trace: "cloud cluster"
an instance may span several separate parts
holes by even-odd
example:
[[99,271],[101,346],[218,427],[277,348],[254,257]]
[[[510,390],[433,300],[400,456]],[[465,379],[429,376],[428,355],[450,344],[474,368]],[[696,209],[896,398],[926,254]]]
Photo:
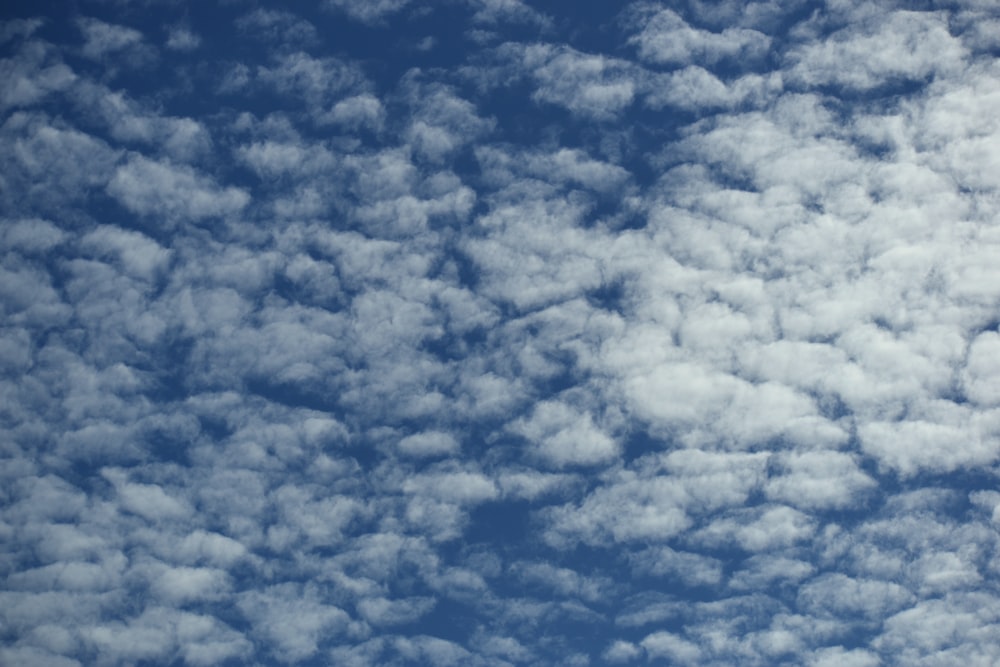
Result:
[[[999,140],[1000,71],[989,29],[1000,17],[989,3],[949,3],[934,11],[838,1],[813,11],[803,3],[631,4],[596,37],[576,7],[553,7],[546,17],[518,1],[434,3],[329,1],[312,10],[223,4],[203,17],[152,3],[112,18],[102,2],[85,2],[65,21],[53,6],[0,25],[0,153],[0,536],[0,661],[21,664],[433,664],[928,665],[1000,662],[1000,495],[995,490],[1000,451]],[[428,47],[372,53],[351,31]]]

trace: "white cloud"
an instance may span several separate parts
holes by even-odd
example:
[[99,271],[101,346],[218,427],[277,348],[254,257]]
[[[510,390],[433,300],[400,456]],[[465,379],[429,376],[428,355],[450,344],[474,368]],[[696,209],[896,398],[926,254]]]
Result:
[[209,568],[176,567],[167,569],[158,575],[153,583],[152,589],[158,597],[174,604],[193,601],[219,599],[230,587],[229,577],[225,571]]
[[508,43],[499,48],[498,53],[501,59],[509,61],[520,71],[531,76],[535,85],[533,97],[536,101],[562,106],[574,114],[596,120],[612,120],[631,105],[637,93],[637,84],[632,67],[627,61],[596,54],[588,54],[568,47],[545,44],[522,44]]
[[83,55],[88,58],[98,60],[106,56],[140,44],[143,39],[142,33],[135,29],[119,25],[111,24],[92,18],[82,18],[77,21],[77,25],[83,34],[85,41],[82,51]]
[[685,65],[693,63],[714,64],[722,60],[732,60],[742,64],[762,59],[768,52],[771,46],[771,38],[756,30],[744,28],[727,28],[719,33],[693,27],[674,11],[651,3],[640,3],[633,7],[629,21],[634,27],[642,28],[628,41],[636,46],[641,59],[660,65]]
[[419,76],[415,75],[404,83],[404,89],[415,110],[403,137],[415,153],[433,162],[442,162],[463,146],[476,141],[490,132],[494,124],[492,120],[480,117],[474,105],[444,86],[421,84]]
[[697,645],[669,632],[661,631],[646,636],[640,644],[649,656],[656,658],[666,658],[673,662],[687,663],[689,664],[697,662],[702,656],[702,652]]
[[575,185],[603,194],[609,194],[620,190],[629,178],[628,171],[618,166],[595,159],[580,150],[563,148],[553,152],[541,151],[522,153],[508,147],[500,148],[486,146],[476,149],[476,156],[488,179],[498,184],[512,185],[525,175],[552,183],[556,182]]
[[360,127],[368,126],[376,130],[382,127],[385,114],[384,107],[376,96],[365,93],[338,101],[324,118],[327,121],[353,129]]
[[347,630],[350,619],[347,613],[333,605],[324,604],[318,597],[316,589],[290,584],[284,584],[260,590],[249,591],[239,596],[238,607],[250,620],[258,631],[272,642],[276,650],[275,657],[284,662],[292,663],[310,658],[318,652],[320,643]]
[[537,456],[558,468],[573,465],[591,465],[608,462],[617,456],[619,448],[613,439],[596,427],[590,413],[580,413],[564,403],[547,400],[536,405],[530,418],[513,425],[513,430],[528,439],[536,448]]
[[592,544],[662,541],[675,536],[689,527],[691,522],[684,509],[686,494],[666,477],[641,479],[633,474],[624,472],[617,475],[620,481],[600,487],[578,505],[570,504],[547,508],[541,512],[549,527],[544,534],[545,539],[555,546],[568,545],[580,541]]
[[[1000,454],[1000,441],[995,434],[995,418],[983,423],[961,408],[950,408],[939,414],[943,421],[912,420],[896,422],[870,422],[858,430],[865,451],[878,459],[881,464],[906,476],[915,474],[920,470],[930,470],[946,472],[965,467],[992,463]],[[984,434],[983,425],[989,430]]]
[[152,521],[185,519],[191,515],[192,510],[186,503],[171,496],[158,485],[127,482],[125,472],[115,469],[108,469],[102,472],[108,480],[115,484],[122,507],[130,512],[137,514]]
[[449,433],[438,431],[425,431],[420,433],[410,435],[403,438],[399,441],[398,448],[403,455],[414,457],[434,457],[455,454],[460,450],[459,442]]
[[186,52],[197,50],[201,44],[201,37],[183,25],[170,28],[165,46],[169,49],[177,51]]
[[945,15],[926,12],[896,11],[872,18],[864,28],[846,27],[820,42],[803,45],[793,49],[788,56],[792,65],[789,72],[790,81],[807,86],[837,85],[862,91],[899,80],[919,80],[932,75],[948,75],[960,70],[967,52],[960,41],[949,33]]
[[859,469],[854,457],[840,452],[830,451],[791,453],[777,458],[777,463],[783,467],[785,474],[772,476],[765,486],[765,493],[769,498],[803,508],[842,508],[854,506],[864,503],[866,496],[874,490],[878,483]]
[[876,667],[881,663],[879,657],[870,651],[859,649],[848,650],[841,647],[833,647],[817,650],[810,659],[809,667]]
[[363,23],[378,25],[388,17],[399,12],[409,4],[410,0],[325,0],[325,4],[328,8],[343,12],[352,18]]
[[703,529],[696,532],[694,538],[698,541],[709,544],[733,544],[746,551],[755,552],[766,551],[791,546],[812,536],[815,530],[814,521],[807,515],[786,506],[773,506],[758,510],[748,510],[737,513],[737,517],[716,519]]
[[311,23],[288,11],[267,9],[259,7],[237,19],[235,23],[237,28],[242,31],[247,32],[264,41],[301,48],[315,44],[318,39],[317,30]]
[[602,655],[603,659],[609,663],[625,663],[634,660],[639,657],[642,653],[641,649],[633,643],[621,640],[617,640],[607,648]]
[[1000,361],[1000,336],[995,332],[985,332],[974,339],[969,347],[968,357],[964,371],[964,378],[965,392],[969,399],[982,406],[992,407],[1000,405]]
[[245,190],[235,187],[219,187],[211,179],[186,166],[151,160],[134,154],[125,164],[118,168],[108,184],[108,192],[130,210],[141,215],[157,218],[168,224],[186,219],[195,220],[238,213],[250,202],[250,196]]
[[151,280],[162,274],[168,265],[171,257],[171,252],[143,234],[124,230],[110,226],[101,226],[85,235],[81,240],[81,245],[99,256],[110,254],[118,258],[126,272],[135,277]]
[[[8,635],[0,661],[69,664],[97,655],[109,663],[332,662],[345,665],[677,662],[683,664],[992,664],[995,660],[998,497],[989,484],[998,453],[997,302],[997,66],[988,49],[993,6],[969,1],[931,12],[900,12],[840,1],[815,14],[802,3],[691,3],[682,10],[643,2],[615,23],[568,10],[549,20],[516,0],[429,4],[336,2],[328,31],[280,9],[222,4],[214,28],[166,3],[158,26],[142,11],[121,13],[134,29],[83,20],[83,48],[32,22],[0,26],[9,77],[0,147],[7,159],[0,180],[0,418],[3,566],[0,620]],[[396,38],[397,17],[417,32]]]
[[443,471],[423,474],[411,477],[404,482],[402,487],[405,492],[450,502],[475,504],[496,498],[498,492],[495,483],[484,475],[474,472],[456,471],[452,472]]
[[799,591],[798,600],[799,605],[807,609],[821,610],[825,613],[852,618],[875,620],[882,618],[910,605],[913,601],[912,593],[896,583],[876,580],[859,580],[840,574],[831,574],[822,576],[804,585]]
[[434,606],[436,601],[432,598],[423,597],[394,600],[383,598],[365,598],[358,603],[358,608],[362,616],[370,623],[377,626],[399,625],[413,622],[429,612]]
[[51,93],[66,90],[77,78],[70,68],[59,60],[52,49],[46,48],[43,43],[29,42],[16,52],[15,56],[0,60],[0,72],[7,82],[0,93],[0,109],[6,110],[13,107],[28,106],[39,102]]
[[668,547],[653,547],[633,554],[632,563],[638,572],[680,581],[686,586],[709,586],[718,584],[723,580],[722,562],[714,558],[693,553],[676,551]]
[[324,110],[345,93],[356,89],[365,85],[365,77],[357,66],[335,58],[316,58],[304,52],[300,51],[278,57],[273,66],[262,66],[257,69],[256,80],[262,85],[272,88],[281,94],[299,96],[315,111]]

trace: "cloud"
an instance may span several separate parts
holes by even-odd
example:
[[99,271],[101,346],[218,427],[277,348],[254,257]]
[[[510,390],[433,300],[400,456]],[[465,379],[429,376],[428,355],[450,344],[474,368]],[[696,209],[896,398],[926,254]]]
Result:
[[168,38],[165,44],[166,48],[176,51],[189,52],[197,50],[201,44],[201,37],[194,33],[187,27],[180,25],[169,29]]
[[646,636],[640,644],[649,656],[656,658],[666,658],[672,661],[691,663],[698,661],[701,657],[701,651],[696,644],[685,640],[669,632],[661,631]]
[[678,14],[674,11],[652,3],[638,3],[629,9],[627,23],[634,28],[639,28],[638,32],[629,39],[629,43],[636,46],[640,59],[659,65],[716,64],[720,61],[731,60],[744,65],[750,62],[762,60],[769,52],[772,38],[756,30],[746,28],[732,27],[716,32],[692,27]]
[[263,635],[269,638],[279,653],[274,656],[282,662],[294,662],[309,658],[317,653],[321,641],[348,630],[349,618],[347,613],[335,606],[325,604],[317,599],[317,591],[292,584],[283,584],[259,591],[250,591],[240,596],[238,603],[240,609]]
[[557,468],[571,465],[590,465],[608,462],[618,454],[618,447],[613,439],[596,427],[590,414],[578,412],[566,404],[553,401],[546,401],[536,405],[530,418],[515,425],[514,430],[529,440],[537,449],[537,455]]
[[896,81],[919,80],[930,76],[955,72],[961,68],[966,52],[960,41],[950,34],[942,15],[923,12],[894,11],[873,21],[864,29],[844,28],[822,41],[793,48],[788,55],[791,62],[789,77],[793,82],[807,86],[836,85],[850,89],[864,91]]
[[632,104],[637,93],[637,85],[632,69],[627,61],[596,54],[588,54],[569,47],[546,44],[527,44],[507,43],[498,48],[497,53],[501,60],[509,62],[519,72],[530,76],[534,85],[532,100],[562,106],[574,114],[595,120],[611,120]]
[[283,95],[293,95],[301,97],[310,107],[321,109],[330,105],[343,93],[364,85],[365,79],[360,70],[355,66],[335,58],[316,58],[304,52],[299,51],[277,57],[273,66],[262,66],[257,69],[256,79],[263,87],[270,88]]
[[150,160],[140,155],[132,155],[123,166],[118,167],[108,184],[108,192],[130,211],[145,216],[158,219],[169,225],[184,220],[193,220],[230,215],[239,212],[248,204],[250,197],[245,190],[232,186],[220,187],[214,183],[210,177],[200,175],[192,168],[167,162]]
[[398,446],[400,452],[407,456],[416,457],[434,457],[453,454],[457,453],[460,448],[459,442],[449,433],[437,431],[426,431],[406,436],[400,440]]
[[343,12],[353,19],[366,24],[377,25],[381,23],[388,17],[400,11],[409,4],[409,0],[375,0],[370,2],[365,0],[326,0],[325,6],[331,9]]
[[279,10],[271,10],[260,7],[236,19],[235,23],[238,30],[248,33],[261,40],[285,47],[285,45],[294,45],[298,48],[315,44],[318,39],[317,30],[311,23],[290,12]]
[[49,94],[67,89],[77,78],[71,69],[61,62],[54,51],[39,42],[27,42],[11,57],[3,59],[0,63],[0,69],[7,83],[0,95],[0,109],[6,110],[10,108],[28,106],[39,102]]
[[434,607],[436,599],[425,597],[400,600],[391,600],[384,598],[367,598],[360,601],[358,607],[361,614],[372,625],[381,626],[405,624],[414,622],[427,613]]
[[369,94],[361,94],[338,101],[323,119],[329,122],[342,125],[352,129],[360,127],[369,126],[373,129],[379,129],[384,121],[385,112],[382,104],[377,97]]
[[446,87],[422,85],[416,81],[405,87],[416,108],[404,136],[411,148],[419,155],[434,162],[440,162],[463,146],[479,139],[493,128],[491,120],[479,117],[473,104],[457,96]]
[[939,664],[996,662],[997,466],[996,164],[998,73],[987,34],[997,11],[986,2],[962,2],[923,13],[839,1],[813,13],[804,3],[635,4],[624,11],[553,4],[547,17],[518,2],[326,3],[327,14],[221,2],[209,18],[168,3],[120,13],[121,26],[71,15],[68,35],[40,20],[0,27],[5,91],[0,147],[0,414],[3,662],[41,664],[125,663],[548,664]]
[[142,33],[137,30],[124,26],[106,23],[95,18],[80,18],[77,24],[84,37],[85,41],[82,52],[85,57],[96,60],[102,59],[108,55],[139,45],[143,39]]
[[975,403],[985,406],[995,406],[1000,403],[1000,386],[997,381],[998,376],[995,370],[997,354],[1000,350],[1000,336],[995,332],[985,332],[976,337],[969,347],[968,358],[964,372],[965,394]]
[[635,644],[621,640],[617,640],[610,646],[605,651],[602,656],[608,663],[623,663],[631,661],[639,657],[642,652]]

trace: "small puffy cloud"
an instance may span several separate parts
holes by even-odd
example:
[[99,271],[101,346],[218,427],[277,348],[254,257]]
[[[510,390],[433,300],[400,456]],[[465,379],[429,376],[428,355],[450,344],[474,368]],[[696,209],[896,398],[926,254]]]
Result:
[[723,578],[723,568],[722,561],[712,557],[690,552],[677,551],[669,547],[653,547],[640,551],[634,552],[630,560],[635,570],[641,573],[677,581],[686,586],[712,586],[720,583]]
[[152,146],[178,161],[191,162],[206,155],[212,145],[210,134],[203,124],[190,118],[165,116],[120,92],[110,90],[106,87],[88,82],[77,87],[79,102],[93,108],[94,113],[103,123],[112,137],[121,142]]
[[735,517],[718,519],[694,534],[694,539],[699,542],[718,545],[733,544],[746,551],[757,552],[789,547],[810,537],[815,531],[815,520],[808,515],[786,506],[773,506],[758,510],[746,510],[737,512]]
[[172,255],[171,251],[163,247],[145,235],[111,226],[101,226],[87,234],[81,240],[81,246],[100,257],[109,255],[118,259],[127,274],[147,280],[153,279],[167,267]]
[[368,127],[377,131],[382,126],[385,115],[384,107],[376,96],[364,93],[338,101],[327,114],[322,117],[324,121],[343,126],[349,129],[356,129],[360,127]]
[[0,91],[0,110],[33,105],[52,93],[67,90],[78,78],[69,67],[62,63],[55,50],[40,43],[28,43],[21,48],[11,57],[0,60],[0,75],[7,81]]
[[975,417],[962,408],[945,409],[938,419],[918,419],[892,422],[874,421],[861,425],[858,432],[864,451],[877,459],[883,467],[897,471],[904,476],[911,476],[921,471],[949,472],[960,468],[987,464],[1000,457],[1000,438],[997,434],[997,425],[980,417]]
[[847,649],[837,646],[818,650],[809,658],[808,667],[877,667],[882,663],[878,655],[871,651],[863,649]]
[[135,29],[124,26],[106,23],[92,18],[80,18],[76,23],[83,34],[85,41],[82,52],[85,57],[96,60],[102,59],[106,56],[140,44],[143,39],[142,33]]
[[950,34],[947,18],[941,13],[896,11],[843,29],[822,41],[807,43],[791,50],[788,56],[791,66],[788,78],[799,85],[812,86],[833,85],[863,91],[897,81],[921,80],[932,75],[945,75],[961,69],[967,52],[959,39]]
[[201,37],[195,33],[188,27],[181,25],[170,28],[165,46],[170,50],[184,52],[190,52],[198,49],[201,44]]
[[398,444],[399,451],[406,456],[417,458],[444,456],[457,453],[460,448],[459,442],[450,433],[439,431],[425,431],[420,433],[407,436],[401,439]]
[[225,571],[211,568],[180,567],[166,569],[156,576],[152,584],[152,592],[163,600],[176,604],[195,601],[219,599],[230,589],[230,579]]
[[0,28],[0,44],[4,44],[16,38],[23,38],[31,36],[32,34],[45,24],[45,20],[38,18],[32,18],[30,19],[13,19],[5,21]]
[[389,599],[382,597],[366,598],[358,602],[358,610],[364,619],[373,625],[381,627],[411,623],[417,620],[432,610],[436,603],[435,598],[425,597],[420,597],[396,599]]
[[612,586],[612,582],[605,578],[587,577],[572,569],[556,567],[548,563],[540,562],[519,562],[511,565],[511,572],[521,581],[534,589],[540,587],[550,590],[558,595],[581,599],[590,603],[597,602],[608,595]]
[[664,65],[714,64],[723,60],[743,63],[762,59],[770,50],[771,38],[756,30],[734,27],[727,28],[719,33],[693,27],[674,11],[652,3],[642,3],[633,8],[628,20],[631,25],[640,30],[628,40],[637,48],[640,58],[653,64]]
[[491,25],[506,22],[533,25],[543,29],[551,26],[551,19],[543,14],[532,8],[526,3],[521,0],[465,0],[474,10],[473,20],[479,23]]
[[532,98],[537,101],[562,106],[574,114],[596,120],[610,120],[620,115],[634,100],[638,91],[637,73],[629,62],[603,55],[585,53],[569,47],[546,44],[525,45],[509,43],[497,50],[501,59],[512,63],[517,73],[527,75],[533,80],[535,88]]
[[979,593],[969,593],[924,600],[884,620],[884,632],[872,643],[879,652],[891,652],[910,662],[946,662],[957,659],[968,661],[985,654],[990,661],[1000,656],[995,641],[989,640],[1000,626],[1000,608],[992,598]]
[[344,93],[352,92],[366,84],[365,76],[358,66],[333,57],[317,58],[301,51],[279,56],[273,65],[258,67],[255,81],[284,95],[295,95],[304,100],[314,113],[321,114],[320,110],[327,108]]
[[508,147],[484,146],[476,149],[476,156],[487,177],[498,184],[516,186],[518,179],[528,176],[552,183],[562,183],[573,186],[579,186],[599,193],[608,194],[619,191],[629,179],[630,173],[622,167],[593,158],[581,150],[564,148],[554,151],[521,151]]
[[636,542],[662,542],[686,530],[692,523],[685,509],[688,499],[687,492],[668,477],[643,478],[631,472],[618,474],[618,479],[599,487],[580,502],[548,507],[539,513],[548,526],[543,534],[546,541],[555,546],[571,545],[580,542],[595,545]]
[[737,590],[758,590],[765,589],[772,585],[795,584],[815,574],[815,567],[809,562],[787,558],[767,554],[763,556],[757,555],[746,560],[742,569],[734,573],[729,582],[729,586]]
[[190,167],[152,160],[139,155],[132,155],[125,164],[118,168],[108,184],[108,192],[128,209],[136,213],[173,223],[184,220],[193,220],[230,215],[240,211],[250,202],[250,196],[245,190],[232,186],[220,187],[210,177],[200,174]]
[[188,563],[199,563],[203,562],[224,568],[230,566],[248,553],[246,547],[236,540],[217,533],[213,533],[202,530],[196,530],[185,537],[173,546],[170,554]]
[[454,642],[435,637],[423,635],[412,637],[398,637],[393,640],[393,647],[404,660],[413,663],[422,663],[446,666],[467,664],[472,657],[469,651]]
[[185,500],[179,500],[170,495],[160,485],[128,482],[125,473],[119,469],[106,469],[102,474],[115,485],[122,508],[152,521],[183,519],[191,515],[192,509]]
[[325,0],[325,6],[330,9],[343,12],[353,19],[366,24],[375,25],[382,23],[386,18],[400,11],[409,4],[410,0]]
[[3,221],[0,233],[0,246],[7,250],[15,250],[28,254],[34,254],[43,253],[52,249],[64,241],[68,235],[49,221],[35,218],[36,219],[25,219]]
[[340,608],[323,602],[315,589],[291,584],[283,584],[242,593],[238,597],[237,605],[261,635],[267,637],[283,660],[293,662],[305,660],[316,654],[320,643],[346,631],[350,622],[350,616]]
[[844,508],[863,503],[867,494],[875,490],[877,483],[859,468],[855,457],[845,453],[825,450],[825,451],[798,452],[779,455],[773,462],[783,469],[783,474],[771,476],[764,488],[765,493],[769,498],[802,508]]
[[238,29],[264,41],[283,46],[288,45],[293,45],[297,48],[314,44],[317,40],[317,32],[315,27],[309,22],[288,11],[267,9],[260,7],[235,20],[235,24]]
[[419,155],[434,162],[440,162],[452,155],[460,148],[479,139],[493,128],[493,121],[480,117],[473,103],[456,95],[454,91],[444,86],[422,84],[415,78],[405,84],[406,93],[415,109],[412,119],[404,135],[411,148]]
[[443,471],[425,473],[411,477],[404,482],[402,488],[404,492],[447,502],[466,504],[476,504],[496,498],[498,494],[497,486],[491,479],[480,473],[461,471]]
[[963,374],[963,381],[966,394],[970,400],[979,405],[986,407],[994,407],[1000,405],[1000,334],[993,332],[986,332],[976,337],[969,347],[966,364]]
[[260,177],[266,179],[276,179],[284,177],[307,176],[335,168],[336,161],[331,153],[320,146],[304,146],[299,143],[264,140],[241,146],[237,149],[237,157],[247,165]]
[[673,662],[684,664],[693,664],[701,658],[702,652],[698,645],[670,632],[660,631],[646,636],[640,643],[642,647],[651,658],[665,658]]
[[520,420],[511,426],[512,430],[528,439],[534,446],[533,454],[552,465],[558,467],[578,465],[593,465],[607,462],[617,456],[619,448],[616,442],[594,424],[592,415],[588,412],[580,412],[565,403],[557,401],[546,401],[536,405],[530,418]]
[[622,640],[616,640],[602,653],[602,657],[607,663],[618,664],[625,663],[636,660],[642,655],[642,649],[630,642]]
[[913,600],[913,594],[901,585],[892,582],[869,579],[857,579],[841,574],[826,574],[803,585],[799,590],[798,603],[801,608],[838,616],[858,617],[874,620],[886,617],[910,604]]

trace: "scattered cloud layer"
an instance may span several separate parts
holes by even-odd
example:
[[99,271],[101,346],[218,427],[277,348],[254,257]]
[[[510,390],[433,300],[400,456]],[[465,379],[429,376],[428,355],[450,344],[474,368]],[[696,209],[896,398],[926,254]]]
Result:
[[970,0],[919,11],[896,3],[634,3],[612,11],[548,3],[544,12],[516,0],[425,2],[331,0],[293,9],[228,3],[190,14],[173,3],[83,1],[67,11],[45,2],[0,24],[0,378],[0,662],[13,664],[676,665],[927,665],[1000,663],[1000,494],[995,490],[1000,449],[999,103],[995,6]]

